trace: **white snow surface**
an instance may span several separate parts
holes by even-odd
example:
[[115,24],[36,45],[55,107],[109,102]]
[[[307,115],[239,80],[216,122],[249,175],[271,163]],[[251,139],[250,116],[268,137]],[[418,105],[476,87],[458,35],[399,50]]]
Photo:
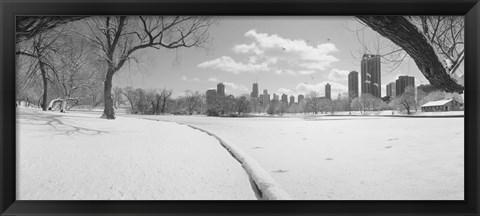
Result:
[[29,108],[18,108],[17,113],[17,200],[242,200],[257,199],[247,174],[239,162],[230,155],[217,139],[202,132],[181,124],[120,117],[115,120],[100,119],[98,113],[93,114],[74,112],[65,113],[47,112]]
[[404,118],[400,117],[324,116],[320,118],[301,118],[297,117],[283,118],[254,117],[250,118],[224,118],[200,116],[146,116],[130,115],[129,117],[144,118],[185,123],[214,133],[230,145],[238,147],[253,158],[263,169],[268,171],[275,180],[293,199],[300,200],[464,200],[464,118]]

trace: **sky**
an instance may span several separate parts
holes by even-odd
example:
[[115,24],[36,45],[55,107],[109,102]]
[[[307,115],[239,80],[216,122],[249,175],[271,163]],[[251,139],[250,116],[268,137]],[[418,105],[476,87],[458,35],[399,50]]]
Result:
[[[126,64],[115,76],[113,85],[121,87],[130,86],[137,88],[166,88],[173,89],[174,97],[181,95],[187,90],[204,92],[209,89],[214,89],[219,81],[226,85],[226,93],[235,95],[250,94],[254,81],[258,82],[260,93],[265,89],[270,93],[296,95],[317,91],[320,95],[324,95],[325,84],[329,82],[332,87],[332,98],[348,92],[347,74],[351,71],[360,71],[360,56],[366,51],[361,44],[367,44],[371,49],[379,40],[383,48],[379,53],[389,53],[392,49],[389,41],[361,24],[354,17],[323,17],[319,16],[279,17],[220,17],[218,23],[210,28],[209,34],[212,40],[202,48],[186,48],[173,50],[161,49],[149,49],[139,53],[140,63]],[[399,75],[415,76],[415,85],[428,83],[413,61],[407,56],[401,65],[395,69],[387,64],[382,64],[381,82],[382,86],[382,96],[386,95],[385,85],[396,80]]]

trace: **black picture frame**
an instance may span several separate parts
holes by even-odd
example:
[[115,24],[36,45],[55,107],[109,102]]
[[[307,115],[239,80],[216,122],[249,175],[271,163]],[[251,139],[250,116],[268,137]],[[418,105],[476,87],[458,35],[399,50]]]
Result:
[[[316,0],[232,0],[228,1],[216,0],[163,0],[159,1],[139,0],[105,0],[101,1],[87,0],[0,0],[0,42],[0,62],[1,70],[0,105],[1,142],[0,149],[0,215],[168,215],[346,215],[480,215],[479,191],[479,134],[480,124],[478,112],[479,99],[480,45],[480,4],[478,0]],[[466,73],[465,86],[466,91],[465,118],[465,201],[459,201],[17,201],[15,197],[16,173],[15,130],[16,118],[14,103],[15,99],[15,16],[20,15],[120,15],[126,15],[253,15],[431,15],[464,15],[466,28],[465,32],[466,48],[465,69]]]

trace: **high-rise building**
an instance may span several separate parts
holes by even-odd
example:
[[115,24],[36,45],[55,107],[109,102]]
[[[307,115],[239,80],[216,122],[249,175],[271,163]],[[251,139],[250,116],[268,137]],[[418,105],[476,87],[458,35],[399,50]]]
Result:
[[415,88],[415,82],[414,77],[406,76],[399,76],[399,77],[396,81],[396,95],[402,95],[405,91],[406,87],[410,86],[414,88]]
[[213,104],[214,103],[217,96],[217,94],[215,89],[210,89],[206,91],[206,101],[207,105]]
[[331,86],[328,82],[325,86],[325,98],[330,99],[331,99]]
[[304,95],[300,94],[299,96],[298,94],[298,98],[297,102],[299,103],[304,99]]
[[263,92],[263,99],[262,97],[263,101],[263,104],[266,105],[270,103],[270,95],[269,95],[267,90],[265,89]]
[[387,96],[391,97],[395,97],[396,95],[396,83],[394,82],[389,83],[386,87],[386,90]]
[[354,71],[351,71],[348,76],[348,94],[350,99],[353,99],[358,97],[359,95],[358,78],[358,72]]
[[288,96],[286,94],[282,94],[281,101],[286,104],[288,104]]
[[217,84],[217,96],[220,97],[225,97],[225,85],[221,82]]
[[290,105],[294,103],[295,103],[295,97],[292,95],[291,94],[289,103]]
[[278,102],[279,98],[279,95],[278,95],[274,93],[273,95],[273,99],[271,100],[277,100]]
[[372,94],[372,95],[381,98],[381,68],[380,55],[364,54],[361,61],[361,93],[364,94]]
[[258,98],[259,93],[258,88],[258,83],[253,83],[253,86],[251,94],[251,98]]

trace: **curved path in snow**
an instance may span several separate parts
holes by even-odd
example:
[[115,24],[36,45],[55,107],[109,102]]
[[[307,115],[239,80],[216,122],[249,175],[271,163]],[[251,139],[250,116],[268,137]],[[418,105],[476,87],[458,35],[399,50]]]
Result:
[[185,124],[192,128],[199,130],[208,134],[216,138],[244,167],[256,185],[260,193],[261,198],[267,200],[291,200],[290,195],[283,189],[279,185],[254,159],[242,150],[236,146],[232,144],[225,142],[222,138],[215,134],[199,127],[184,123],[178,123],[181,124]]

